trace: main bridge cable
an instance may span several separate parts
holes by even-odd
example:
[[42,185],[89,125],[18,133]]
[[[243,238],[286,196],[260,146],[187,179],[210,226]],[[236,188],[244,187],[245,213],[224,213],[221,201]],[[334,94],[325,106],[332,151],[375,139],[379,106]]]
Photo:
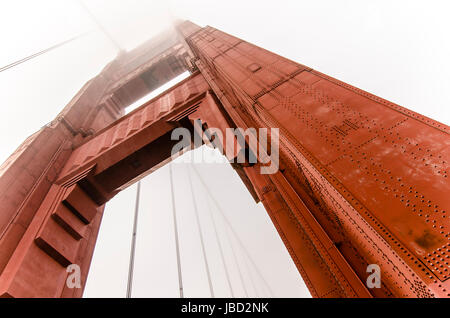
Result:
[[[64,41],[56,44],[48,48],[11,63],[0,68],[0,72],[2,72],[39,56],[62,46],[66,44],[76,40],[92,32],[88,31]],[[118,43],[111,35],[102,25],[99,21],[91,12],[81,0],[79,0],[80,5],[87,13],[101,31],[110,41],[113,45],[118,51],[123,51]]]
[[136,238],[137,234],[138,216],[140,200],[140,195],[141,183],[140,180],[137,184],[136,198],[135,205],[135,211],[133,229],[131,247],[130,257],[129,270],[128,278],[127,291],[126,298],[131,298],[132,290],[133,277],[134,265],[135,254]]
[[177,223],[176,213],[175,198],[173,182],[173,178],[172,165],[170,162],[169,166],[170,182],[171,192],[172,204],[173,218],[174,226],[175,244],[176,248],[177,264],[178,271],[179,289],[180,298],[184,298],[183,289],[183,284],[181,266],[180,254],[179,245],[179,241]]
[[[0,68],[0,73],[7,70],[39,56],[62,46],[66,44],[76,40],[92,32],[88,31],[64,41],[56,44],[48,48],[11,63]],[[83,9],[90,17],[97,27],[109,40],[118,51],[122,51],[122,49],[118,42],[116,41],[108,31],[100,22],[83,2],[82,0],[77,1]]]
[[85,12],[90,16],[91,20],[95,23],[98,28],[110,41],[113,45],[119,52],[123,50],[119,44],[108,31],[100,22],[97,18],[85,4],[82,0],[78,0],[78,2]]
[[196,199],[195,197],[191,174],[189,168],[188,171],[188,177],[193,203],[196,220],[198,230],[200,238],[201,246],[205,267],[207,274],[207,276],[210,292],[211,297],[214,298],[214,292],[212,283],[211,279],[211,275],[208,263],[205,247],[203,235],[198,211]]
[[252,265],[255,269],[258,275],[268,290],[271,297],[273,297],[273,292],[272,290],[263,276],[247,250],[228,219],[217,201],[210,191],[202,177],[193,164],[191,166],[196,175],[202,184],[207,193],[212,200],[230,230],[245,253],[245,254],[250,261]]
[[38,52],[26,57],[21,59],[2,67],[0,67],[0,72],[6,71],[7,70],[13,67],[23,63],[32,59],[64,45],[68,43],[76,40],[90,33],[90,31],[88,31],[64,41]]

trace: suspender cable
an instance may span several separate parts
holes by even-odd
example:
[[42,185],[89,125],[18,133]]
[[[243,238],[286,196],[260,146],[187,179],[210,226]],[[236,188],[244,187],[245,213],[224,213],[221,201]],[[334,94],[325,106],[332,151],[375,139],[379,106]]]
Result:
[[195,173],[215,205],[216,205],[217,209],[221,215],[230,230],[245,253],[247,257],[250,261],[256,272],[267,288],[269,292],[271,297],[273,297],[273,293],[270,287],[253,260],[242,242],[223,211],[217,201],[212,194],[204,181],[202,177],[194,166],[192,165],[193,170]]
[[175,244],[176,248],[177,264],[178,271],[179,289],[180,298],[184,298],[183,291],[183,286],[182,277],[181,264],[179,246],[178,230],[177,225],[175,199],[173,181],[173,177],[172,166],[173,165],[169,164],[170,184],[171,190],[172,204],[173,218],[174,226]]
[[256,297],[259,297],[259,294],[256,287],[251,270],[248,264],[246,257],[244,257],[244,263],[248,273],[249,273],[249,276],[252,287],[255,292]]
[[89,33],[90,32],[86,32],[84,33],[79,35],[71,38],[65,41],[59,43],[48,48],[21,59],[2,67],[0,67],[0,72],[6,71],[7,70],[13,67],[30,60],[36,57],[55,49],[60,47],[68,43],[78,39]]
[[134,262],[135,254],[136,236],[137,232],[138,218],[140,195],[140,187],[141,185],[140,180],[137,184],[137,186],[135,208],[134,220],[132,238],[130,256],[129,270],[128,279],[127,289],[127,293],[126,297],[131,299],[132,288],[133,278]]
[[190,186],[194,209],[196,220],[197,225],[200,238],[202,252],[206,271],[207,275],[210,292],[211,297],[214,298],[214,293],[213,286],[212,284],[210,271],[207,258],[202,231],[200,221],[194,190],[191,176],[190,169],[188,169],[188,178]]
[[229,272],[226,263],[223,251],[222,243],[218,234],[216,223],[210,206],[209,199],[207,196],[207,201],[208,211],[212,220],[214,232],[215,232],[216,241],[217,241],[221,258],[223,266],[225,271],[226,277],[230,292],[232,298],[234,298],[234,293],[230,278]]
[[238,270],[238,272],[246,297],[248,297],[248,292],[245,283],[242,273],[237,256],[234,249],[233,243],[226,230],[225,228],[225,233],[228,239],[229,245],[230,245],[233,257]]

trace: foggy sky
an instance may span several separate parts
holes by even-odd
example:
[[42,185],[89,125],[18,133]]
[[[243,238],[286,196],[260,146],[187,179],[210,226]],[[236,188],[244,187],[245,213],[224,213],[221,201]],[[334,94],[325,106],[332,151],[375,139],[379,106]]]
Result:
[[[176,17],[189,19],[201,26],[210,25],[415,111],[447,124],[450,120],[450,44],[448,38],[450,22],[447,16],[450,6],[447,1],[287,1],[235,1],[192,1],[93,0],[84,2],[124,50],[129,50],[161,31]],[[0,67],[77,35],[87,33],[82,38],[35,59],[0,73],[0,134],[0,161],[4,161],[23,140],[51,120],[72,98],[87,80],[95,76],[117,53],[116,47],[98,29],[76,0],[8,1],[2,0],[0,14],[0,38],[2,42],[0,53]],[[256,205],[229,165],[198,165],[227,213],[257,262],[276,296],[307,297],[308,293],[262,206]],[[167,165],[144,180],[138,237],[133,297],[177,297],[177,282]],[[133,185],[110,202],[105,213],[86,291],[85,297],[121,297],[125,295],[135,190]],[[183,274],[187,296],[208,296],[207,282],[199,248],[198,233],[193,220],[192,199],[188,191],[185,164],[173,164],[179,215]],[[229,293],[211,227],[205,193],[194,178],[208,251],[218,296],[228,297]],[[227,245],[226,252],[236,294],[243,296],[244,291],[232,256],[231,247]],[[258,292],[265,294],[261,281],[254,277]],[[240,262],[245,269],[243,252],[238,250]],[[250,277],[247,272],[247,289],[251,289]],[[227,228],[221,223],[221,231]],[[224,243],[227,236],[222,232]]]

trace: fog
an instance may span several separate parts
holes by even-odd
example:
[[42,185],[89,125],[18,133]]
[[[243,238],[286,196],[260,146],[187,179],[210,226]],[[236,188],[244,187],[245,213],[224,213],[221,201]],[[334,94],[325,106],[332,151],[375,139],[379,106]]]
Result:
[[[189,19],[201,26],[210,25],[415,111],[447,124],[450,120],[450,44],[448,35],[450,20],[447,16],[450,6],[447,1],[287,1],[235,1],[187,1],[177,0],[153,1],[85,0],[84,5],[122,50],[129,50],[163,30],[176,18]],[[1,67],[78,35],[83,35],[68,44],[0,73],[0,161],[4,161],[24,139],[50,121],[71,99],[87,80],[95,76],[118,52],[116,45],[102,32],[86,10],[77,0],[3,1],[0,10]],[[229,165],[201,165],[197,168],[203,174],[235,226],[276,296],[307,297],[308,293],[262,206],[255,204]],[[143,197],[138,233],[136,266],[133,296],[146,297],[177,296],[177,281],[167,166],[143,180]],[[108,204],[94,257],[85,296],[125,297],[135,191],[134,186],[120,194]],[[177,201],[179,207],[181,251],[186,292],[187,296],[209,296],[192,209],[192,201],[186,183],[186,166],[174,164]],[[196,189],[205,227],[208,256],[212,265],[218,295],[229,296],[207,212],[206,195],[198,183]],[[245,294],[229,247],[226,254],[237,295]],[[255,275],[256,289],[263,295],[267,292]],[[251,289],[250,276],[247,272],[247,288]]]

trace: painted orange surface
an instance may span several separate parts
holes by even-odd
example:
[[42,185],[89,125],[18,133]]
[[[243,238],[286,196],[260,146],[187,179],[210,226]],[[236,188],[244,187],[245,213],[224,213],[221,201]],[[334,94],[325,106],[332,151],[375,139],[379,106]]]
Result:
[[[176,26],[181,40],[163,53],[154,46],[144,46],[119,57],[87,84],[51,125],[31,136],[0,168],[0,295],[7,297],[81,297],[83,289],[69,289],[66,284],[68,264],[80,264],[83,273],[82,286],[86,279],[105,203],[121,190],[169,161],[173,143],[169,136],[174,128],[183,127],[193,130],[193,121],[199,119],[207,127],[280,128],[280,170],[274,174],[260,175],[260,165],[241,165],[239,174],[249,190],[262,202],[313,297],[450,297],[449,236],[450,183],[448,179],[450,154],[449,127],[211,27],[201,28],[187,21]],[[184,70],[191,70],[192,76],[124,117],[124,107],[167,79]],[[381,268],[381,288],[367,288],[367,266],[375,263]],[[227,147],[230,141],[219,140]],[[168,47],[162,40],[161,47]]]

